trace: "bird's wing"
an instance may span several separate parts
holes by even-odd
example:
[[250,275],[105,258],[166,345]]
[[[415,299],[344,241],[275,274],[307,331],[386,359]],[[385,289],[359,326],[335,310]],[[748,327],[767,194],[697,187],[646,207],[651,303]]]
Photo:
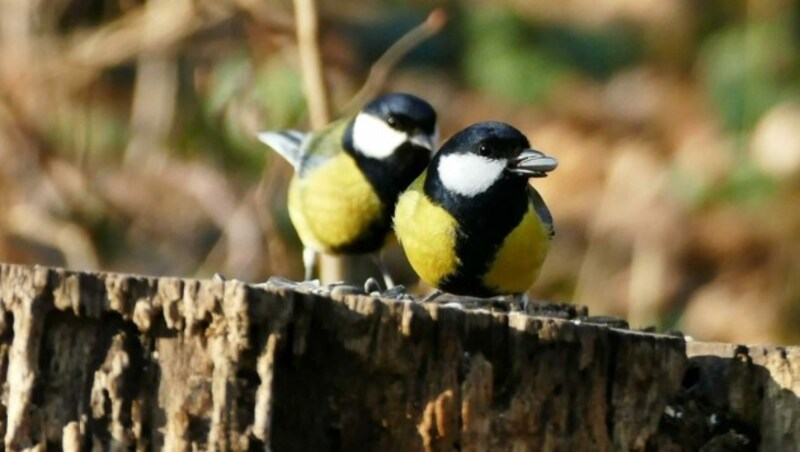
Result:
[[267,131],[259,133],[257,136],[259,140],[272,148],[296,169],[297,169],[302,159],[302,153],[303,143],[309,135],[296,130],[283,130],[281,131]]
[[295,130],[273,131],[262,132],[258,134],[258,139],[274,149],[294,167],[296,172],[301,175],[311,169],[317,167],[342,152],[342,140],[347,124],[347,120],[339,120],[316,132],[310,133],[303,133]]
[[342,119],[334,122],[319,131],[309,134],[302,144],[300,151],[300,161],[296,169],[301,176],[305,173],[323,164],[339,154],[343,151],[343,137],[349,121]]
[[529,198],[536,212],[547,229],[549,237],[552,238],[555,234],[555,232],[552,215],[540,194],[532,186],[528,186],[528,192]]

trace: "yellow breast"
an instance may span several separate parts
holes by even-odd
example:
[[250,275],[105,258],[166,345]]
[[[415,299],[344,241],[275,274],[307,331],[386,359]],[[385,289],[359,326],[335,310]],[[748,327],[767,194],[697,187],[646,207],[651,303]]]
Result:
[[524,293],[531,287],[537,278],[549,248],[549,238],[547,230],[532,206],[531,206],[518,225],[505,239],[483,279],[484,285],[500,294],[519,293]]
[[400,197],[395,210],[394,223],[395,233],[406,254],[412,267],[424,282],[437,287],[440,280],[455,270],[460,262],[455,253],[457,223],[454,218],[443,208],[434,204],[424,195],[422,186],[426,175],[424,172]]
[[369,227],[383,215],[381,201],[353,159],[345,153],[341,153],[302,178],[294,176],[289,189],[288,204],[290,216],[303,244],[318,251],[327,252],[353,242],[367,231]]

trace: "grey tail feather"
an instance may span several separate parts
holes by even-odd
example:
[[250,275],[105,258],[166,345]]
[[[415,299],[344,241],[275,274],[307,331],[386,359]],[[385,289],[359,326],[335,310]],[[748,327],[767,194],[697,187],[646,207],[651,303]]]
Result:
[[272,148],[292,165],[296,169],[301,159],[301,150],[303,142],[306,138],[306,134],[296,130],[285,130],[281,131],[269,131],[258,133],[258,139]]

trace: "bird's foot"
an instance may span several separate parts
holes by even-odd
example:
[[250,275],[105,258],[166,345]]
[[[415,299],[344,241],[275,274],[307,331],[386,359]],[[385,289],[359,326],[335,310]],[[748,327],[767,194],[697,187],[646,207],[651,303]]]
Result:
[[343,297],[349,295],[365,295],[366,293],[363,287],[347,283],[344,281],[338,281],[340,282],[331,283],[327,287],[330,291],[330,295],[333,297]]
[[526,313],[530,304],[530,299],[527,294],[523,293],[524,294],[515,294],[510,296],[510,311],[515,312],[519,311],[520,312]]
[[381,274],[386,288],[389,289],[393,288],[395,285],[387,266],[383,260],[382,256],[380,252],[371,255],[371,258]]
[[438,289],[434,289],[434,290],[421,299],[420,302],[431,302],[442,295],[443,295],[444,292]]
[[411,294],[407,293],[406,288],[402,285],[390,285],[387,290],[382,290],[378,281],[374,278],[370,277],[364,282],[364,293],[373,296],[390,299],[407,302],[416,300]]
[[392,299],[404,302],[415,302],[416,298],[411,294],[407,292],[405,286],[401,285],[396,285],[381,293],[381,297],[385,298]]

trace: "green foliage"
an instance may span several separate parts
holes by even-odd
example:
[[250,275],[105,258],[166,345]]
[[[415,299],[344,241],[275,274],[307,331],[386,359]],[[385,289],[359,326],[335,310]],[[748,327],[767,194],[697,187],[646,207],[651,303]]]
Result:
[[723,122],[730,130],[749,131],[761,116],[775,103],[797,91],[796,83],[798,68],[797,62],[798,52],[791,35],[791,27],[781,22],[750,23],[730,26],[711,36],[704,45],[699,59],[703,80],[712,100],[716,106]]
[[688,205],[701,209],[705,206],[720,203],[730,203],[755,206],[762,204],[775,193],[780,185],[776,180],[763,172],[750,162],[742,159],[725,179],[713,185],[704,184],[691,176],[680,172],[673,172],[670,186],[675,195],[684,200]]
[[301,82],[301,76],[294,67],[284,63],[272,61],[261,66],[256,74],[257,79],[253,91],[254,101],[265,108],[268,122],[265,126],[271,129],[280,129],[290,127],[296,127],[306,112],[306,104]]
[[[424,21],[429,12],[427,8],[421,10],[412,8],[406,2],[402,2],[383,14],[365,20],[361,19],[339,23],[340,30],[347,39],[347,43],[359,57],[358,62],[365,72],[376,61],[394,44],[412,29]],[[454,49],[457,45],[457,41],[451,32],[452,28],[446,27],[443,31],[427,40],[404,56],[394,68],[400,70],[405,67],[418,66],[434,67],[440,69],[451,63],[449,56],[453,54]]]
[[85,103],[65,104],[59,105],[54,114],[49,128],[46,132],[49,142],[57,144],[57,150],[68,155],[73,153],[85,156],[116,159],[121,155],[129,136],[127,112],[114,109],[103,103],[90,101]]
[[534,43],[531,29],[516,16],[508,11],[489,11],[477,9],[467,13],[465,19],[465,39],[466,45],[463,55],[463,71],[467,82],[475,88],[508,101],[518,103],[541,102],[555,82],[566,73],[567,68],[545,50],[539,49]]
[[754,165],[748,162],[743,162],[736,166],[725,183],[717,190],[712,192],[712,196],[722,201],[728,201],[741,204],[752,205],[757,205],[761,204],[774,193],[779,184],[772,178],[765,174]]
[[188,133],[178,139],[185,140],[183,148],[209,151],[219,158],[225,166],[232,170],[258,175],[263,167],[267,148],[256,140],[254,127],[258,130],[273,130],[296,127],[306,112],[300,76],[292,66],[280,61],[271,60],[256,66],[249,54],[241,52],[233,54],[215,66],[210,75],[208,84],[203,91],[196,92],[186,115],[191,118],[187,125]]
[[610,26],[588,29],[560,26],[549,26],[541,29],[537,35],[538,47],[549,49],[550,53],[572,68],[595,79],[607,79],[616,72],[640,59],[643,52],[639,44],[640,40],[633,29],[621,23]]
[[551,87],[569,73],[579,73],[597,79],[607,78],[616,71],[638,59],[641,53],[629,29],[618,25],[613,27],[588,30],[571,27],[528,23],[508,10],[482,9],[472,9],[466,14],[464,31],[463,70],[467,82],[475,88],[508,101],[518,103],[541,102],[546,99]]

